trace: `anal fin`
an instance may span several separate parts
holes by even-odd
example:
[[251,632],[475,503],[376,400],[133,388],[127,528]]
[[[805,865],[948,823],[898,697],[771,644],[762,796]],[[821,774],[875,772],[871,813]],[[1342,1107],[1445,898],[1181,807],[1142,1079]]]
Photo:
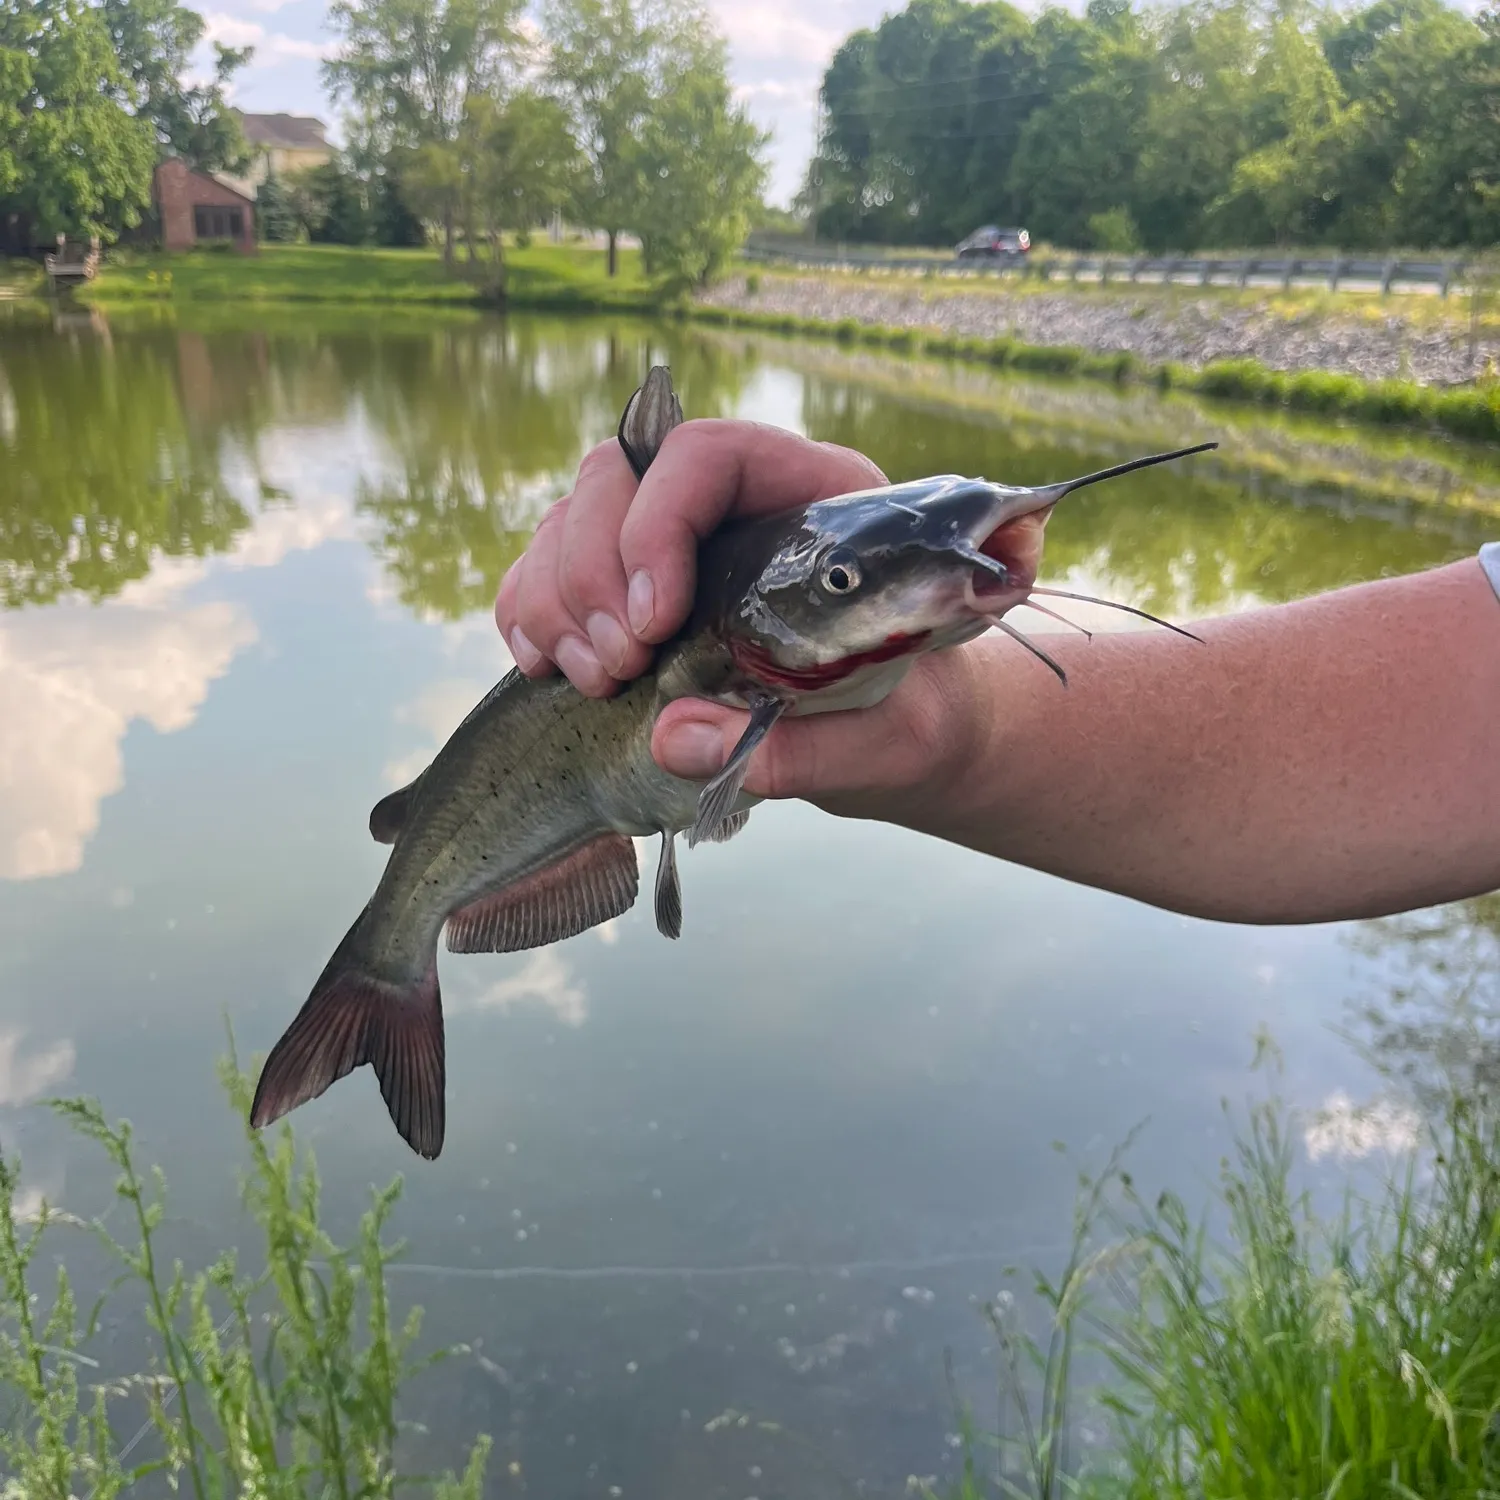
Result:
[[669,830],[662,830],[662,846],[655,891],[655,910],[657,926],[662,935],[670,939],[677,939],[681,934],[682,914],[681,887],[675,857],[675,834]]
[[638,895],[639,868],[632,840],[613,832],[595,839],[541,869],[448,915],[447,946],[454,953],[511,952],[547,945],[579,934],[629,910]]
[[745,827],[751,812],[747,809],[728,815],[715,830],[706,835],[707,842],[726,843]]

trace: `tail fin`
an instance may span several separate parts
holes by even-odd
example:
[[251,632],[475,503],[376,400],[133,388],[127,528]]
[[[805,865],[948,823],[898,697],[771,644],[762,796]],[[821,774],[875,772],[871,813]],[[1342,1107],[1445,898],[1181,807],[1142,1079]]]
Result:
[[352,964],[340,965],[341,952],[351,946],[347,938],[304,1006],[268,1056],[260,1077],[251,1109],[251,1125],[258,1130],[326,1091],[331,1085],[365,1063],[373,1067],[392,1120],[404,1140],[418,1155],[434,1160],[442,1149],[445,1127],[445,1043],[434,950],[426,974],[410,988],[375,976]]

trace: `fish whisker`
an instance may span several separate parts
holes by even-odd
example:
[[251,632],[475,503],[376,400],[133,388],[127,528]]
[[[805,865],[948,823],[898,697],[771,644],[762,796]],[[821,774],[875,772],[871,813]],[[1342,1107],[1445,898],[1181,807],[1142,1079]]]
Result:
[[1054,672],[1064,687],[1068,685],[1067,675],[1063,668],[1045,652],[1022,633],[999,616],[986,616],[992,626],[1000,630],[1021,645]]
[[1091,640],[1093,632],[1044,605],[1039,604],[1029,599],[1020,601],[1022,606],[1049,617],[1081,633]]
[[1126,604],[1080,593],[1046,587],[1033,586],[1029,592],[1054,597],[1089,603],[1134,615],[1202,644],[1202,638],[1187,630],[1146,611]]

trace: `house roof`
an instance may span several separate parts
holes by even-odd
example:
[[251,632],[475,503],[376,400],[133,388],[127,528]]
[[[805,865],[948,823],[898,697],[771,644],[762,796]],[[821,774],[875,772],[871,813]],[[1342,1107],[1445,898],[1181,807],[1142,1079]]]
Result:
[[252,145],[285,149],[329,149],[323,122],[317,118],[280,113],[272,114],[255,114],[241,113],[239,118],[245,137]]

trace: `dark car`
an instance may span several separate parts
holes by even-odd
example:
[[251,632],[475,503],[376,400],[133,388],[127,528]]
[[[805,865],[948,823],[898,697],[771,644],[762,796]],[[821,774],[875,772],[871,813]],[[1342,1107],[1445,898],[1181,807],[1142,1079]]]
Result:
[[1014,262],[1024,259],[1030,248],[1030,234],[1023,228],[1002,228],[995,226],[984,226],[974,231],[955,247],[956,257],[962,261],[997,261]]

